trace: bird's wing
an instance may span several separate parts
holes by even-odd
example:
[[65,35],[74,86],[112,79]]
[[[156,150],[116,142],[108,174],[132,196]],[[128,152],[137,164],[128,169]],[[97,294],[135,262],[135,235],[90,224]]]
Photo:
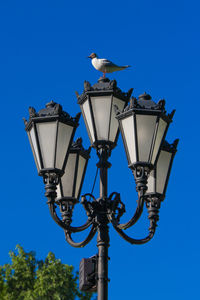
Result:
[[102,63],[107,66],[116,66],[114,63],[106,59],[101,59]]

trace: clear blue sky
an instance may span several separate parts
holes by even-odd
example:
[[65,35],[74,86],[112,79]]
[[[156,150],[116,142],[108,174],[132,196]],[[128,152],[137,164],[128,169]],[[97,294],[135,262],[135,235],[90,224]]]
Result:
[[[161,208],[159,225],[154,239],[148,244],[141,246],[132,246],[123,240],[111,228],[110,232],[111,244],[109,251],[111,259],[109,263],[109,300],[128,299],[150,300],[181,299],[197,299],[199,294],[200,244],[199,219],[200,204],[199,197],[199,73],[200,67],[199,12],[200,6],[197,1],[160,1],[156,0],[124,1],[47,1],[7,1],[0,2],[0,29],[1,33],[0,60],[1,136],[0,158],[1,162],[1,210],[0,225],[1,231],[0,264],[8,262],[8,251],[14,248],[19,242],[27,251],[35,250],[38,258],[45,257],[50,250],[65,263],[74,265],[77,271],[81,259],[96,254],[96,239],[83,249],[74,249],[65,242],[63,231],[52,221],[47,208],[42,179],[38,177],[27,137],[24,128],[22,117],[28,117],[28,107],[33,106],[38,110],[52,99],[62,104],[64,109],[74,116],[79,110],[74,91],[82,92],[84,79],[95,83],[100,75],[86,58],[92,51],[119,64],[128,64],[133,67],[129,70],[113,74],[109,78],[115,78],[123,91],[133,87],[136,98],[145,91],[151,94],[154,100],[165,98],[169,113],[173,108],[177,110],[168,133],[168,139],[171,143],[175,138],[180,137],[179,150],[175,159],[166,198]],[[126,205],[127,215],[122,221],[129,220],[136,206],[136,194],[133,176],[128,168],[124,150],[120,137],[117,148],[113,152],[110,160],[113,166],[109,171],[109,192],[119,191]],[[97,158],[93,150],[83,189],[83,193],[91,190]],[[129,231],[132,236],[139,237],[146,235],[148,225],[145,214],[140,223]],[[82,120],[75,136],[83,136],[85,145],[89,147],[89,140]],[[81,222],[79,208],[73,220]],[[98,197],[98,184],[94,193]]]

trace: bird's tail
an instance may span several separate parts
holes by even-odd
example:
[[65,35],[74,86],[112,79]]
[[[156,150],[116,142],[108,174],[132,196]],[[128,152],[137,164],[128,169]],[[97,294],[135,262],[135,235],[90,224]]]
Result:
[[119,66],[119,70],[123,70],[128,68],[132,66],[128,65],[124,65],[126,66]]
[[124,65],[126,66],[114,66],[113,68],[113,72],[116,71],[124,70],[132,66],[128,65]]

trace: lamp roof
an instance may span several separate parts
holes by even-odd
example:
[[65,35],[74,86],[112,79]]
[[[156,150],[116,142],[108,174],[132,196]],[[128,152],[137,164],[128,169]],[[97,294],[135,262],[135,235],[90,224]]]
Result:
[[174,114],[175,112],[175,110],[174,110],[169,114],[168,115],[166,114],[165,105],[165,100],[163,99],[159,100],[158,103],[154,102],[151,97],[150,95],[145,92],[145,93],[139,96],[138,99],[134,97],[133,96],[130,100],[130,104],[127,105],[124,109],[124,111],[120,111],[117,107],[116,110],[116,115],[118,119],[120,119],[127,115],[128,115],[133,112],[144,112],[144,111],[155,114],[161,115],[169,122],[171,122]]
[[127,92],[122,92],[122,91],[118,86],[117,88],[117,84],[116,80],[111,80],[108,78],[100,78],[97,83],[96,83],[92,86],[88,81],[84,81],[84,90],[82,94],[80,96],[76,91],[77,100],[78,98],[78,103],[81,104],[85,99],[88,94],[93,95],[100,95],[100,94],[104,95],[109,93],[112,94],[118,98],[119,98],[127,102],[128,102],[131,96],[133,90],[132,88]]
[[81,113],[78,113],[74,118],[70,116],[67,112],[63,111],[62,106],[59,104],[53,101],[51,101],[45,105],[46,107],[38,111],[37,113],[34,107],[29,107],[29,120],[24,119],[24,124],[25,122],[26,129],[28,129],[32,121],[34,120],[38,121],[43,120],[49,118],[49,119],[54,118],[58,118],[61,120],[71,122],[78,125],[78,122],[80,118]]
[[138,98],[138,101],[136,98],[132,97],[130,103],[130,105],[124,109],[127,110],[133,108],[144,109],[157,110],[161,111],[165,113],[165,100],[163,99],[158,101],[158,103],[157,103],[153,101],[151,96],[145,92],[145,93],[140,95]]

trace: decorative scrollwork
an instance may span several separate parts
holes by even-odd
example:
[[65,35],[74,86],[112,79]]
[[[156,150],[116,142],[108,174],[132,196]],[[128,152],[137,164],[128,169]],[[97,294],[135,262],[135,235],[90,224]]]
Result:
[[[160,199],[157,197],[146,196],[145,193],[147,189],[147,179],[150,170],[148,166],[136,165],[133,170],[139,197],[137,207],[134,216],[126,224],[119,224],[121,218],[125,212],[125,206],[120,197],[120,194],[116,192],[111,193],[108,198],[105,193],[100,198],[96,199],[92,194],[88,193],[81,197],[81,203],[87,215],[88,219],[84,225],[77,227],[71,226],[72,220],[72,215],[75,203],[73,199],[63,198],[56,200],[56,187],[59,182],[60,174],[48,172],[43,175],[46,191],[45,195],[47,196],[51,215],[55,222],[64,229],[67,242],[74,247],[84,247],[93,237],[98,229],[98,247],[106,243],[107,247],[109,243],[108,230],[108,223],[112,223],[114,228],[122,238],[132,244],[143,244],[149,241],[154,235],[159,217],[158,215],[160,206]],[[142,214],[144,202],[146,202],[148,213],[148,218],[150,222],[149,233],[145,238],[139,239],[135,239],[125,234],[123,230],[128,228],[135,224]],[[100,161],[97,165],[102,172],[102,176],[105,176],[104,172],[109,167],[108,165],[109,150],[102,147],[99,152]],[[92,225],[92,226],[86,239],[81,242],[74,242],[71,236],[72,233],[83,231]],[[62,219],[60,219],[56,212],[57,205],[59,205]],[[80,139],[76,141],[75,147],[80,145],[81,141]]]
[[151,197],[146,200],[146,206],[148,210],[148,219],[150,220],[150,224],[149,231],[154,231],[157,226],[157,223],[159,219],[159,211],[161,202],[159,198],[157,197]]
[[147,189],[147,180],[149,172],[149,168],[146,168],[148,167],[138,165],[134,168],[133,172],[136,184],[136,189],[140,194],[140,196],[144,194]]
[[68,200],[64,198],[62,198],[58,200],[57,199],[56,204],[58,204],[60,208],[60,211],[63,223],[65,224],[68,229],[72,221],[72,216],[74,205],[73,203],[72,203]]
[[48,202],[54,202],[57,195],[56,191],[57,185],[59,182],[60,178],[58,174],[56,173],[48,173],[48,172],[43,175],[43,180],[45,184],[45,188],[46,192],[45,195],[48,199]]
[[56,173],[47,173],[49,172],[45,173],[43,177],[44,183],[45,184],[49,184],[56,185],[58,184],[60,179],[58,174]]
[[[120,220],[120,219],[125,212],[125,206],[123,202],[121,201],[120,194],[116,192],[114,192],[109,196],[108,201],[109,205],[108,206],[108,214],[110,222],[115,222],[113,223],[118,224]],[[113,196],[115,196],[114,199],[113,198],[112,200]]]
[[[88,193],[84,195],[81,198],[81,203],[83,206],[85,210],[88,217],[89,222],[90,221],[94,219],[95,215],[95,204],[96,200],[94,196],[92,194]],[[87,197],[89,197],[93,199],[93,202],[87,200]]]
[[[73,227],[71,226],[74,203],[68,199],[60,199],[56,201],[56,186],[59,181],[59,175],[55,173],[46,173],[44,177],[45,186],[48,203],[52,217],[56,223],[64,229],[67,242],[74,247],[84,247],[94,236],[98,228],[100,234],[106,230],[101,230],[102,226],[106,228],[108,223],[112,223],[114,228],[122,238],[132,244],[143,244],[149,241],[154,235],[159,217],[160,199],[157,197],[146,197],[141,195],[145,193],[148,173],[148,170],[142,166],[137,166],[134,171],[135,180],[137,185],[137,190],[140,195],[137,208],[135,213],[131,220],[124,224],[119,224],[120,219],[125,212],[125,206],[120,197],[120,194],[116,192],[111,193],[109,197],[96,199],[92,194],[86,194],[82,196],[81,201],[89,220],[83,225],[79,227]],[[135,239],[125,234],[123,230],[132,226],[139,218],[142,212],[144,202],[145,200],[148,211],[148,217],[150,222],[149,235],[141,239]],[[72,233],[82,231],[89,227],[91,224],[92,227],[86,239],[81,242],[74,242],[71,236]],[[60,206],[62,221],[56,213],[56,205]]]

